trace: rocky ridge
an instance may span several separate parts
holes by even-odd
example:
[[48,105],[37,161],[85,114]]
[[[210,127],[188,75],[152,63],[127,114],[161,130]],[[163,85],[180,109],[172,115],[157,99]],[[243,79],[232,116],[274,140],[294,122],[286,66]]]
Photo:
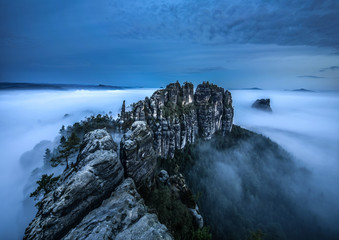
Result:
[[168,85],[165,89],[157,90],[151,97],[133,104],[131,111],[126,112],[125,103],[124,101],[120,117],[120,123],[122,132],[129,130],[134,121],[145,121],[152,131],[154,136],[153,145],[156,155],[165,158],[173,158],[176,149],[183,149],[187,143],[194,143],[196,138],[211,139],[214,134],[218,131],[222,131],[223,134],[230,132],[232,128],[234,110],[232,106],[232,98],[230,92],[213,84],[206,82],[197,86],[195,93],[193,83],[184,83],[182,86],[177,82]]
[[[192,83],[184,83],[182,87],[178,82],[169,85],[164,89],[156,91],[151,97],[133,104],[131,111],[126,111],[125,100],[123,103],[121,113],[118,120],[120,131],[124,134],[118,147],[106,130],[100,129],[87,133],[84,137],[76,163],[62,173],[58,181],[56,189],[45,195],[40,203],[38,213],[26,230],[24,239],[169,239],[173,238],[166,227],[159,222],[156,214],[150,214],[138,192],[141,188],[152,191],[157,173],[157,161],[159,157],[166,159],[173,158],[176,150],[182,150],[187,144],[194,143],[197,138],[208,140],[217,132],[225,134],[231,131],[233,120],[232,94],[222,88],[207,82],[200,84],[195,91]],[[203,219],[188,187],[183,176],[179,173],[170,177],[166,171],[161,171],[161,181],[168,184],[189,210],[200,229],[203,225]]]

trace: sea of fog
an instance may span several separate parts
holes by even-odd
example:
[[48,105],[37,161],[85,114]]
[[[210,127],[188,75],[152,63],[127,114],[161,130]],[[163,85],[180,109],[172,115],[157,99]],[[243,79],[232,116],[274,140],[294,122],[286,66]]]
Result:
[[[339,92],[315,92],[281,91],[245,90],[237,90],[232,92],[235,114],[234,123],[250,130],[263,134],[279,144],[294,156],[299,166],[307,168],[311,173],[311,184],[312,188],[309,192],[308,199],[309,208],[318,215],[326,226],[333,226],[337,229],[337,223],[339,223],[339,207],[338,203],[339,195],[339,189],[338,185],[339,179]],[[271,102],[272,113],[251,108],[251,104],[257,99],[270,98]]]
[[[23,211],[23,201],[28,195],[23,191],[31,174],[32,170],[43,165],[43,150],[40,146],[50,146],[62,125],[70,125],[85,118],[87,116],[111,112],[115,118],[121,109],[122,102],[125,98],[127,106],[132,103],[151,95],[155,89],[139,89],[137,90],[120,90],[98,91],[80,90],[58,91],[41,90],[31,91],[0,91],[0,150],[1,154],[0,165],[1,170],[0,179],[0,239],[22,239],[23,233],[26,226],[32,217],[26,215],[32,215],[35,211]],[[34,210],[34,203],[31,202],[32,207]]]
[[[20,239],[27,224],[34,215],[34,211],[29,212],[23,211],[23,201],[27,194],[24,190],[32,170],[43,165],[42,155],[43,151],[39,146],[51,145],[56,137],[61,126],[71,124],[93,114],[110,112],[115,117],[121,109],[122,100],[126,100],[127,105],[151,95],[155,89],[138,89],[130,90],[90,91],[86,90],[52,91],[0,91],[0,150],[1,154],[0,165],[2,171],[0,175],[0,238],[11,239]],[[235,113],[234,123],[246,128],[262,134],[277,142],[298,159],[298,164],[307,168],[313,173],[314,186],[322,195],[321,202],[317,199],[316,203],[319,208],[319,215],[323,217],[325,221],[339,221],[339,207],[336,201],[339,197],[338,183],[339,169],[339,92],[303,92],[281,91],[251,90],[232,90]],[[269,113],[251,108],[251,104],[258,98],[270,98],[273,112]],[[32,201],[30,208],[34,209]]]

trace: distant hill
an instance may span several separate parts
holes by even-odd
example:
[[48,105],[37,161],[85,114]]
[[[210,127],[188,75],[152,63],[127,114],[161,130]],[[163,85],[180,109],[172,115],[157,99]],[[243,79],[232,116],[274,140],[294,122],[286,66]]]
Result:
[[117,86],[98,84],[100,85],[93,85],[71,84],[56,84],[34,83],[18,83],[2,82],[4,83],[0,83],[0,90],[60,90],[79,89],[100,90],[115,90],[120,89],[137,88],[141,88],[139,87],[133,87]]
[[305,92],[314,92],[314,91],[302,88],[298,89],[295,89],[291,91]]
[[243,90],[263,90],[261,88],[253,87],[251,88],[243,88]]

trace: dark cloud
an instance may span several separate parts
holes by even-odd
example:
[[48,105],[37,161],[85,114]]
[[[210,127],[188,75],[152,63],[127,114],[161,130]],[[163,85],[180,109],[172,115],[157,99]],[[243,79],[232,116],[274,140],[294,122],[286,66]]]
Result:
[[336,71],[339,70],[339,66],[332,66],[330,67],[321,69],[320,72],[330,71],[328,70],[332,71]]
[[325,77],[316,76],[312,75],[303,75],[301,76],[296,76],[299,78],[306,78],[321,79],[325,79]]
[[[256,0],[141,0],[137,1],[127,0],[102,0],[98,2],[87,0],[32,0],[29,5],[25,0],[3,0],[0,4],[0,81],[46,81],[81,82],[118,84],[118,81],[139,82],[141,76],[149,80],[144,83],[152,86],[160,79],[171,81],[179,76],[173,73],[182,74],[185,78],[201,76],[212,79],[225,79],[222,73],[235,79],[243,79],[249,75],[256,81],[261,81],[274,71],[274,79],[278,82],[277,77],[289,74],[289,78],[293,80],[297,74],[292,68],[300,63],[298,59],[293,58],[295,65],[278,73],[272,66],[248,72],[251,67],[271,61],[266,57],[272,53],[277,54],[271,59],[278,59],[289,47],[298,47],[300,56],[312,57],[324,54],[330,59],[325,66],[336,65],[334,57],[328,54],[339,51],[339,2],[335,0],[292,0],[278,1]],[[228,54],[222,54],[225,48],[232,50],[234,45],[241,46],[248,49],[249,56],[236,52],[238,48]],[[250,62],[260,58],[266,58],[266,62],[260,61]],[[219,69],[219,66],[226,66],[230,70]],[[259,53],[257,46],[265,46]],[[303,69],[302,72],[312,72],[311,69]],[[198,55],[194,49],[207,49],[201,50]],[[277,51],[277,45],[282,47]],[[295,50],[290,56],[295,56]],[[262,85],[257,83],[249,85]]]
[[[112,26],[112,32],[117,36],[127,38],[135,37],[144,38],[159,36],[174,38],[183,38],[201,42],[246,43],[256,43],[290,45],[326,46],[339,48],[339,27],[337,23],[339,19],[338,11],[339,7],[339,2],[334,0],[316,1],[296,1],[292,0],[282,1],[264,1],[260,0],[254,1],[221,1],[217,0],[195,1],[157,1],[149,2],[139,1],[133,4],[129,1],[112,6],[112,18],[114,22],[127,23],[124,29]],[[136,13],[134,9],[139,9]]]
[[[145,0],[135,1],[125,1],[117,0],[113,1],[103,0],[100,4],[89,1],[48,1],[36,0],[28,6],[24,6],[24,0],[13,2],[8,1],[4,4],[4,22],[2,23],[3,35],[13,35],[13,25],[29,34],[27,30],[34,33],[55,35],[62,32],[75,36],[83,34],[92,38],[94,33],[106,34],[114,38],[135,39],[163,38],[178,39],[188,39],[199,42],[256,43],[269,43],[285,45],[301,45],[324,46],[339,48],[339,13],[339,2],[335,0],[269,1],[257,0],[249,2],[245,1],[196,0],[154,1]],[[88,42],[91,39],[83,39]]]

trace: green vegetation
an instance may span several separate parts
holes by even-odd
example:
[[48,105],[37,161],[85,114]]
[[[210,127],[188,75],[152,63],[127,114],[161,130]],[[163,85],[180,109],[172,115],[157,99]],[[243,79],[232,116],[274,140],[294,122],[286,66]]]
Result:
[[192,104],[183,105],[181,100],[179,96],[179,98],[177,104],[175,104],[172,102],[168,101],[165,106],[164,105],[162,109],[164,118],[168,118],[172,119],[175,117],[181,117],[185,114],[187,114],[191,112],[195,107],[194,104],[190,103]]
[[66,141],[66,139],[63,135],[60,140],[60,144],[58,148],[58,156],[51,159],[51,164],[52,166],[56,166],[60,164],[62,165],[66,164],[66,168],[67,170],[69,166],[69,162],[68,160],[70,156],[78,151],[80,144],[80,140],[74,132],[73,131],[71,135]]
[[262,230],[259,229],[259,230],[252,232],[248,238],[248,240],[262,240],[264,235],[262,231]]
[[201,229],[199,229],[193,232],[192,236],[192,240],[208,240],[212,239],[212,234],[210,232],[210,228],[208,227],[204,227]]
[[[308,173],[303,169],[299,169],[294,163],[292,156],[268,138],[244,129],[238,126],[233,126],[232,132],[225,136],[217,134],[211,141],[198,140],[194,145],[188,145],[181,151],[176,151],[173,159],[159,159],[159,169],[166,169],[170,175],[180,172],[184,175],[188,185],[195,195],[205,223],[210,226],[213,239],[244,239],[255,240],[278,239],[324,239],[321,231],[308,226],[319,226],[314,215],[303,208],[298,203],[293,187],[302,182],[306,183]],[[192,238],[205,234],[200,231],[193,232]]]
[[165,185],[160,182],[159,181],[154,190],[153,190],[144,196],[145,202],[148,207],[152,209],[155,209],[158,216],[160,222],[166,225],[171,233],[175,239],[187,239],[187,240],[192,238],[192,233],[194,230],[193,218],[188,209],[181,201],[179,197],[176,193],[171,190],[169,186]]
[[116,132],[118,128],[117,122],[113,119],[111,115],[106,114],[104,115],[99,114],[96,116],[92,115],[84,120],[75,123],[67,128],[63,125],[59,131],[61,137],[59,146],[53,150],[47,149],[44,156],[44,162],[46,166],[50,165],[54,167],[61,165],[66,165],[67,169],[69,166],[69,158],[78,151],[80,142],[82,141],[83,137],[86,133],[97,129],[101,129],[105,128],[109,132]]
[[[41,197],[45,195],[51,191],[55,189],[57,180],[59,179],[59,175],[58,177],[54,177],[53,178],[54,174],[49,175],[45,174],[41,176],[41,179],[36,182],[38,185],[37,189],[29,195],[31,196],[29,197],[34,197],[34,200],[38,201]],[[40,202],[37,202],[36,205],[38,207],[40,206]]]
[[210,81],[206,81],[205,83],[205,81],[202,83],[208,86],[213,90],[219,90],[222,88],[220,87],[219,86],[209,82]]
[[44,164],[47,165],[49,164],[52,158],[52,153],[50,149],[48,148],[46,148],[44,156],[43,155]]
[[83,138],[84,134],[97,129],[104,129],[104,128],[109,132],[113,132],[117,131],[118,127],[118,126],[117,122],[113,119],[113,117],[107,114],[103,115],[99,114],[96,116],[92,115],[92,116],[86,118],[86,119],[79,122],[74,123],[72,126],[68,126],[66,131],[68,136],[69,135],[73,132],[81,139]]

